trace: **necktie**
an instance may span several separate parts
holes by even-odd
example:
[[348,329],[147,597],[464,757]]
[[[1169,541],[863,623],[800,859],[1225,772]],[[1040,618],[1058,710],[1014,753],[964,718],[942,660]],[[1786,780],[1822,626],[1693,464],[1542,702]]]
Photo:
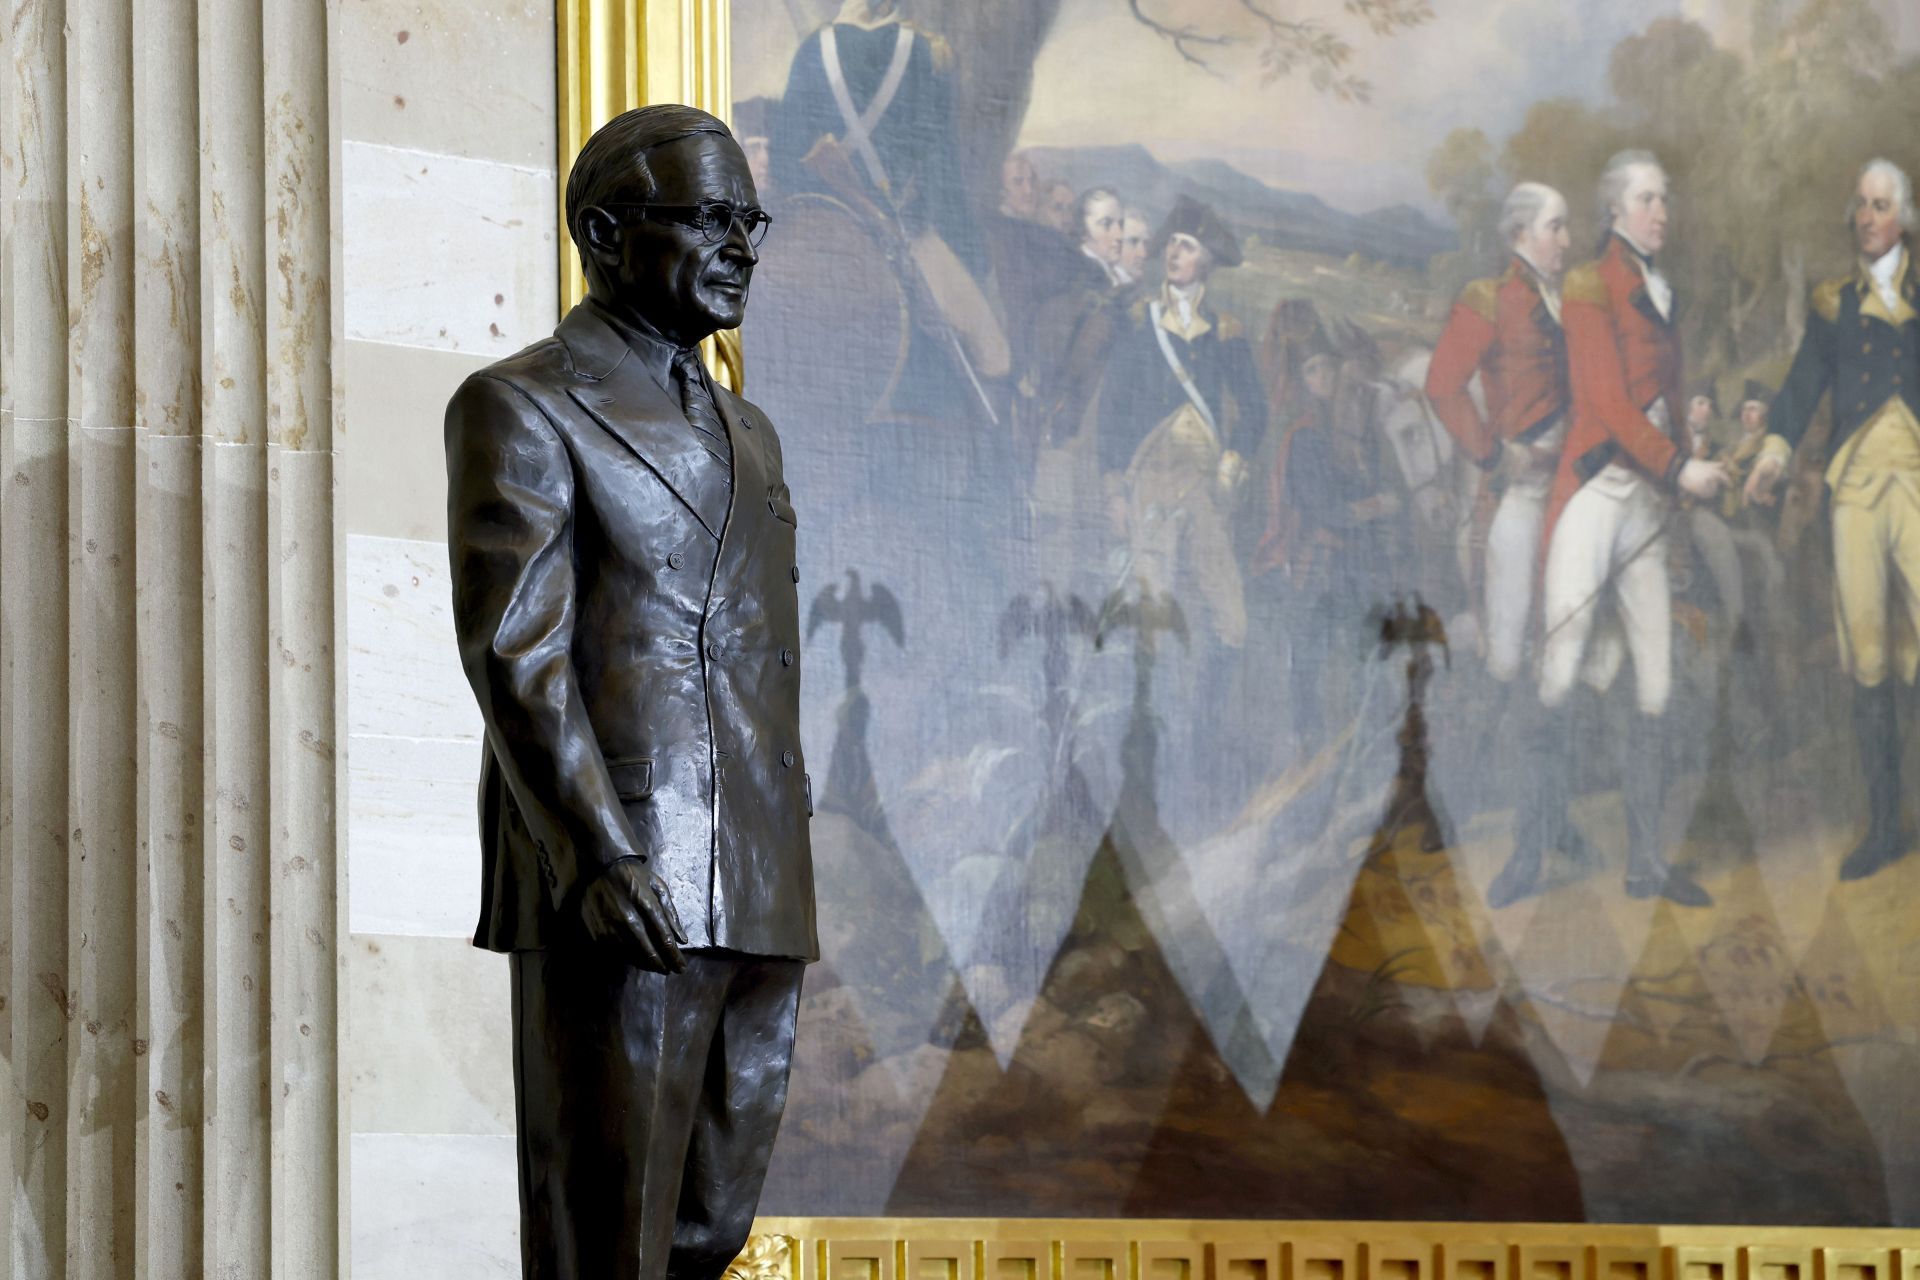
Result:
[[731,449],[725,425],[718,412],[707,384],[697,351],[684,348],[674,356],[672,363],[673,373],[678,382],[682,409],[689,423],[700,435],[702,445],[723,465],[731,468]]

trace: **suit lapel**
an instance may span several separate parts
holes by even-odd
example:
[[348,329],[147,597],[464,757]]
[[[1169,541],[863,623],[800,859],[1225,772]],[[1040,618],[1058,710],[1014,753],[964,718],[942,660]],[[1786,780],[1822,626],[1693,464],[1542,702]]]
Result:
[[725,468],[705,450],[678,404],[611,330],[583,307],[570,314],[560,331],[577,353],[576,367],[588,380],[567,390],[583,410],[654,472],[715,538],[719,538],[726,518],[728,495]]
[[729,390],[715,385],[715,401],[728,431],[733,461],[733,489],[734,507],[724,516],[725,526],[722,536],[722,554],[726,546],[726,534],[731,533],[741,504],[758,503],[764,500],[766,470],[761,455],[760,433],[751,428],[740,408],[740,402]]

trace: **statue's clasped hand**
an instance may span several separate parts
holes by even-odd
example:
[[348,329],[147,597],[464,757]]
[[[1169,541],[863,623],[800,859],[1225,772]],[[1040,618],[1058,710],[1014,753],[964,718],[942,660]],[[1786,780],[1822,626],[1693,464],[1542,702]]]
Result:
[[583,925],[591,941],[620,953],[638,967],[651,972],[679,974],[688,966],[681,948],[688,939],[677,918],[665,884],[650,873],[644,860],[628,857],[615,863],[591,883],[583,895],[580,910]]

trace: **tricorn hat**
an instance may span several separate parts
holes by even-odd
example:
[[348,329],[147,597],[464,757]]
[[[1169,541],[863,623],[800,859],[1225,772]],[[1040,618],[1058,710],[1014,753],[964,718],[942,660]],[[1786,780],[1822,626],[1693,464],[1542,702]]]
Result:
[[768,105],[766,98],[752,98],[733,104],[731,128],[736,138],[765,137],[770,134]]
[[1155,253],[1163,252],[1167,243],[1176,235],[1184,234],[1193,238],[1210,252],[1216,265],[1229,267],[1241,265],[1242,259],[1240,246],[1233,232],[1210,206],[1183,193],[1155,235]]
[[1750,401],[1759,403],[1764,407],[1769,407],[1773,393],[1760,381],[1753,379],[1746,379],[1743,389],[1741,400],[1742,405]]

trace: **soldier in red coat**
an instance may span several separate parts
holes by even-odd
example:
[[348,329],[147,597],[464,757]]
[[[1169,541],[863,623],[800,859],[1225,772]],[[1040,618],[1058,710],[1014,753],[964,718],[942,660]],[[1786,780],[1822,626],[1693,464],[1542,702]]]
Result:
[[[1577,832],[1566,823],[1566,777],[1535,778],[1523,764],[1556,751],[1543,737],[1567,732],[1566,717],[1543,715],[1530,690],[1522,695],[1529,706],[1526,726],[1514,734],[1499,731],[1513,708],[1513,684],[1524,668],[1528,638],[1534,628],[1537,587],[1548,499],[1570,423],[1570,391],[1560,289],[1569,243],[1567,202],[1557,190],[1525,181],[1512,189],[1501,211],[1500,230],[1512,253],[1502,276],[1473,281],[1461,291],[1431,361],[1425,390],[1437,416],[1465,453],[1485,469],[1498,502],[1487,536],[1484,578],[1485,657],[1489,674],[1504,687],[1494,736],[1509,754],[1499,772],[1516,786],[1515,852],[1488,892],[1491,905],[1504,906],[1534,891],[1543,855],[1551,848],[1576,853]],[[1468,389],[1478,373],[1487,410],[1483,414]]]
[[[1675,441],[1683,433],[1683,369],[1673,290],[1655,260],[1666,239],[1669,213],[1667,174],[1649,151],[1622,151],[1608,162],[1600,183],[1602,205],[1611,223],[1600,258],[1568,273],[1563,308],[1571,375],[1573,418],[1549,503],[1547,556],[1543,582],[1542,702],[1550,709],[1564,708],[1577,682],[1608,690],[1629,655],[1633,663],[1637,711],[1626,738],[1621,780],[1630,831],[1626,892],[1692,906],[1710,905],[1710,894],[1662,855],[1659,830],[1666,775],[1664,717],[1671,689],[1671,597],[1667,565],[1667,537],[1680,494],[1711,501],[1730,481],[1725,464],[1693,457]],[[1567,759],[1541,761],[1542,769],[1566,769]]]

